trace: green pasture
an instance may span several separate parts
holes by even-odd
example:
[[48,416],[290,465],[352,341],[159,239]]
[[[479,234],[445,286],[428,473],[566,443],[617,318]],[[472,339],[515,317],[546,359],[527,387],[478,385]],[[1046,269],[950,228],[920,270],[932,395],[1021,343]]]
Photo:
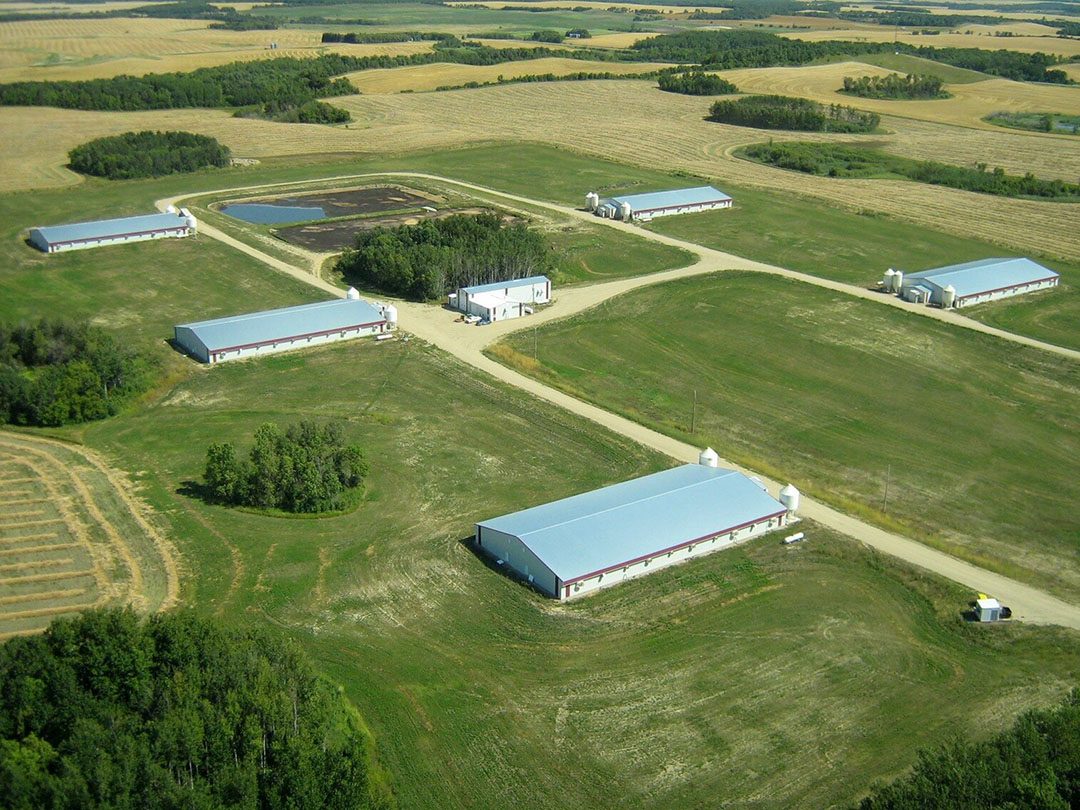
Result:
[[[1080,663],[1073,634],[1019,626],[974,627],[958,618],[971,594],[891,563],[817,526],[803,525],[810,542],[789,550],[772,535],[566,606],[554,604],[474,555],[465,543],[474,521],[660,469],[670,461],[484,377],[415,339],[406,343],[354,342],[215,368],[190,377],[154,405],[84,430],[83,439],[138,475],[141,492],[178,539],[184,556],[186,601],[231,623],[265,623],[301,641],[365,715],[403,807],[670,808],[711,805],[720,796],[733,808],[842,807],[875,780],[903,772],[919,749],[958,733],[980,736],[1002,728],[1024,707],[1051,703],[1074,682]],[[245,442],[260,422],[338,418],[372,463],[363,504],[354,513],[320,520],[289,520],[209,505],[197,496],[205,445],[218,440]]]
[[[864,54],[854,58],[858,61],[905,74],[918,74],[934,76],[949,84],[963,84],[983,81],[993,77],[982,72],[956,67],[932,60],[908,54],[892,53],[881,53],[877,54]],[[845,61],[854,57],[837,57],[836,61]]]
[[[896,526],[950,552],[1074,599],[1080,591],[1079,524],[1072,505],[1080,495],[1075,473],[1080,444],[1077,397],[1080,392],[1080,369],[1075,362],[789,280],[746,273],[724,273],[660,285],[627,295],[539,330],[539,368],[520,362],[521,369],[581,397],[684,440],[713,446],[720,454],[796,485],[863,517]],[[531,356],[533,336],[510,337],[509,347]],[[690,435],[694,390],[697,394],[696,434]]]

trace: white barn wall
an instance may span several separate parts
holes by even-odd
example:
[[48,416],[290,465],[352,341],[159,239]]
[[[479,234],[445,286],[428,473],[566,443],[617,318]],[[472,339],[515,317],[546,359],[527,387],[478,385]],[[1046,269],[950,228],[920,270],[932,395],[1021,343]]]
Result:
[[1058,286],[1059,277],[1042,281],[985,293],[956,299],[955,306],[959,308],[1036,291]]
[[295,350],[382,333],[385,329],[384,324],[380,323],[373,326],[334,331],[326,334],[307,336],[288,337],[276,341],[249,346],[235,347],[210,352],[210,360],[203,362],[217,363]]
[[533,577],[532,584],[550,596],[557,597],[559,583],[551,570],[515,536],[477,525],[475,539],[477,546],[490,556],[502,560],[525,579]]

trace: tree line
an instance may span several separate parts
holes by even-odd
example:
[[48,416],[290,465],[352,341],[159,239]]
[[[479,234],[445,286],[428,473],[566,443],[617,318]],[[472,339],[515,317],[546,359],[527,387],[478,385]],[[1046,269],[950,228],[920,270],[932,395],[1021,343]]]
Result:
[[111,179],[124,179],[162,176],[175,173],[193,172],[206,167],[223,167],[229,165],[230,151],[212,137],[180,131],[143,131],[99,138],[76,147],[69,152],[70,168],[81,173]]
[[844,77],[841,92],[860,97],[882,99],[935,99],[951,97],[943,88],[943,81],[935,76],[915,74],[908,74],[903,77],[896,73],[891,73],[885,76]]
[[921,752],[911,773],[887,785],[875,787],[853,810],[955,810],[959,808],[984,808],[996,810],[1067,810],[1080,805],[1080,691],[1074,689],[1062,704],[1052,708],[1027,712],[1018,719],[1012,728],[984,742],[955,742],[932,752]]
[[232,442],[217,442],[208,446],[204,482],[214,500],[227,504],[308,514],[341,510],[348,505],[350,497],[369,472],[360,447],[346,443],[343,429],[339,423],[329,423],[321,427],[310,421],[302,421],[283,430],[276,424],[266,422],[255,431],[253,445],[246,459],[239,458]]
[[688,71],[680,74],[670,73],[661,74],[658,80],[659,89],[663,91],[702,96],[734,94],[739,92],[738,88],[732,83],[716,75],[700,71]]
[[628,74],[608,72],[593,72],[579,71],[574,73],[562,74],[547,73],[543,74],[524,74],[508,78],[500,75],[496,80],[482,82],[472,81],[457,85],[442,85],[435,88],[436,92],[462,89],[472,89],[509,84],[524,83],[539,83],[573,81],[649,79],[656,76],[656,71],[634,74]]
[[919,161],[860,146],[800,142],[749,145],[741,152],[747,157],[772,166],[822,176],[856,178],[879,177],[897,177],[924,183],[1001,196],[1073,200],[1080,198],[1080,185],[1068,183],[1060,179],[1042,180],[1029,173],[1023,176],[1009,175],[1001,168],[990,169],[984,163],[972,168],[931,161]]
[[14,325],[0,322],[0,424],[55,426],[101,419],[116,413],[126,401],[147,389],[151,383],[153,364],[147,357],[126,349],[108,332],[85,323],[43,319],[35,323]]
[[876,129],[881,118],[876,114],[836,104],[826,105],[806,99],[772,95],[745,96],[735,101],[716,101],[710,109],[708,120],[723,123],[756,128],[807,131],[854,132],[867,132]]
[[119,808],[222,810],[285,810],[289,808],[322,808],[326,810],[385,810],[393,805],[384,774],[376,764],[370,739],[337,691],[316,674],[308,658],[294,645],[256,629],[228,630],[191,612],[157,615],[142,621],[128,608],[88,611],[74,619],[56,619],[42,635],[9,639],[0,650],[0,803],[10,810],[115,810]]
[[441,32],[392,31],[390,32],[349,32],[345,33],[329,32],[321,33],[321,43],[376,44],[421,41],[445,41],[458,39],[455,35]]
[[418,224],[393,228],[380,227],[358,234],[355,248],[347,249],[338,260],[337,268],[350,283],[418,300],[435,299],[461,287],[482,283],[521,278],[546,273],[552,266],[550,251],[539,234],[521,222],[506,224],[498,214],[489,213],[476,215],[458,214],[439,220],[425,220]]

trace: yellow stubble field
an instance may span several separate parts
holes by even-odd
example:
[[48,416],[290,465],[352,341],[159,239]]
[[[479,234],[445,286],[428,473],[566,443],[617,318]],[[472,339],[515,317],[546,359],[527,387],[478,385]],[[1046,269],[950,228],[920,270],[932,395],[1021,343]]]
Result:
[[[236,119],[223,112],[198,110],[118,114],[19,108],[0,109],[0,129],[11,134],[0,162],[4,190],[78,182],[64,167],[68,148],[96,136],[152,127],[196,131],[218,138],[242,158],[325,153],[396,153],[500,140],[545,142],[635,164],[697,173],[723,180],[813,197],[856,210],[880,211],[925,226],[997,241],[1002,238],[1002,223],[1009,223],[1010,241],[1018,248],[1080,258],[1080,206],[993,197],[903,181],[829,179],[778,170],[734,158],[731,153],[740,145],[772,138],[806,138],[808,133],[778,133],[716,124],[704,120],[709,100],[658,91],[652,81],[610,81],[519,84],[438,93],[363,95],[335,99],[335,104],[349,110],[357,121],[347,128]],[[1047,142],[1042,135],[958,128],[933,122],[888,118],[883,122],[888,134],[861,137],[900,153],[916,154],[920,143],[960,144],[983,161],[1015,172],[1015,156],[1023,145],[1036,155]],[[1080,172],[1080,139],[1054,138],[1052,175],[1075,180]],[[815,134],[812,138],[849,141],[861,138]],[[583,133],[603,133],[603,137],[583,137]],[[968,162],[967,152],[955,162]]]
[[811,41],[823,41],[844,40],[874,42],[899,42],[914,46],[974,48],[997,50],[1005,49],[1023,52],[1041,52],[1069,57],[1080,55],[1080,40],[1063,38],[1055,36],[1026,36],[998,37],[990,33],[965,33],[949,32],[933,35],[924,35],[901,31],[898,35],[893,26],[881,26],[860,28],[846,24],[842,27],[822,30],[796,30],[783,33],[786,37]]
[[441,86],[459,86],[469,82],[483,83],[497,81],[499,76],[509,79],[524,75],[552,74],[562,76],[580,72],[630,74],[647,72],[664,66],[644,63],[621,63],[588,61],[560,58],[547,58],[522,62],[485,66],[476,66],[440,63],[411,67],[363,71],[346,76],[364,94],[383,94],[407,91],[429,91]]
[[[431,50],[431,42],[411,42],[370,45],[321,44],[321,32],[312,30],[234,31],[208,29],[207,21],[117,18],[98,20],[49,20],[0,23],[0,82],[105,78],[122,74],[137,75],[190,70],[241,61],[286,56],[312,56],[329,51],[358,56],[411,54]],[[270,50],[270,42],[278,43],[278,49]]]

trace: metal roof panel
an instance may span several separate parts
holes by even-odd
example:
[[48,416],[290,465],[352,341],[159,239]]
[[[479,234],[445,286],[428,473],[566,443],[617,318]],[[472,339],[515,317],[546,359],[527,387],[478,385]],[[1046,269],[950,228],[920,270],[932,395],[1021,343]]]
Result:
[[755,522],[786,511],[783,505],[745,475],[733,470],[690,464],[592,491],[477,523],[478,525],[518,537],[563,583],[683,544]]
[[471,296],[479,293],[495,291],[541,283],[549,283],[548,277],[542,275],[518,279],[497,282],[460,288]]
[[665,208],[694,205],[731,200],[730,196],[710,186],[699,187],[647,193],[615,196],[604,200],[620,204],[625,202],[630,204],[633,211],[646,211]]
[[127,234],[142,233],[150,231],[173,229],[187,226],[186,217],[178,213],[158,213],[137,216],[35,228],[48,243],[53,244],[66,242],[97,239]]
[[1058,276],[1055,272],[1027,258],[991,258],[906,274],[905,279],[921,279],[943,288],[951,284],[960,298],[1039,281]]

